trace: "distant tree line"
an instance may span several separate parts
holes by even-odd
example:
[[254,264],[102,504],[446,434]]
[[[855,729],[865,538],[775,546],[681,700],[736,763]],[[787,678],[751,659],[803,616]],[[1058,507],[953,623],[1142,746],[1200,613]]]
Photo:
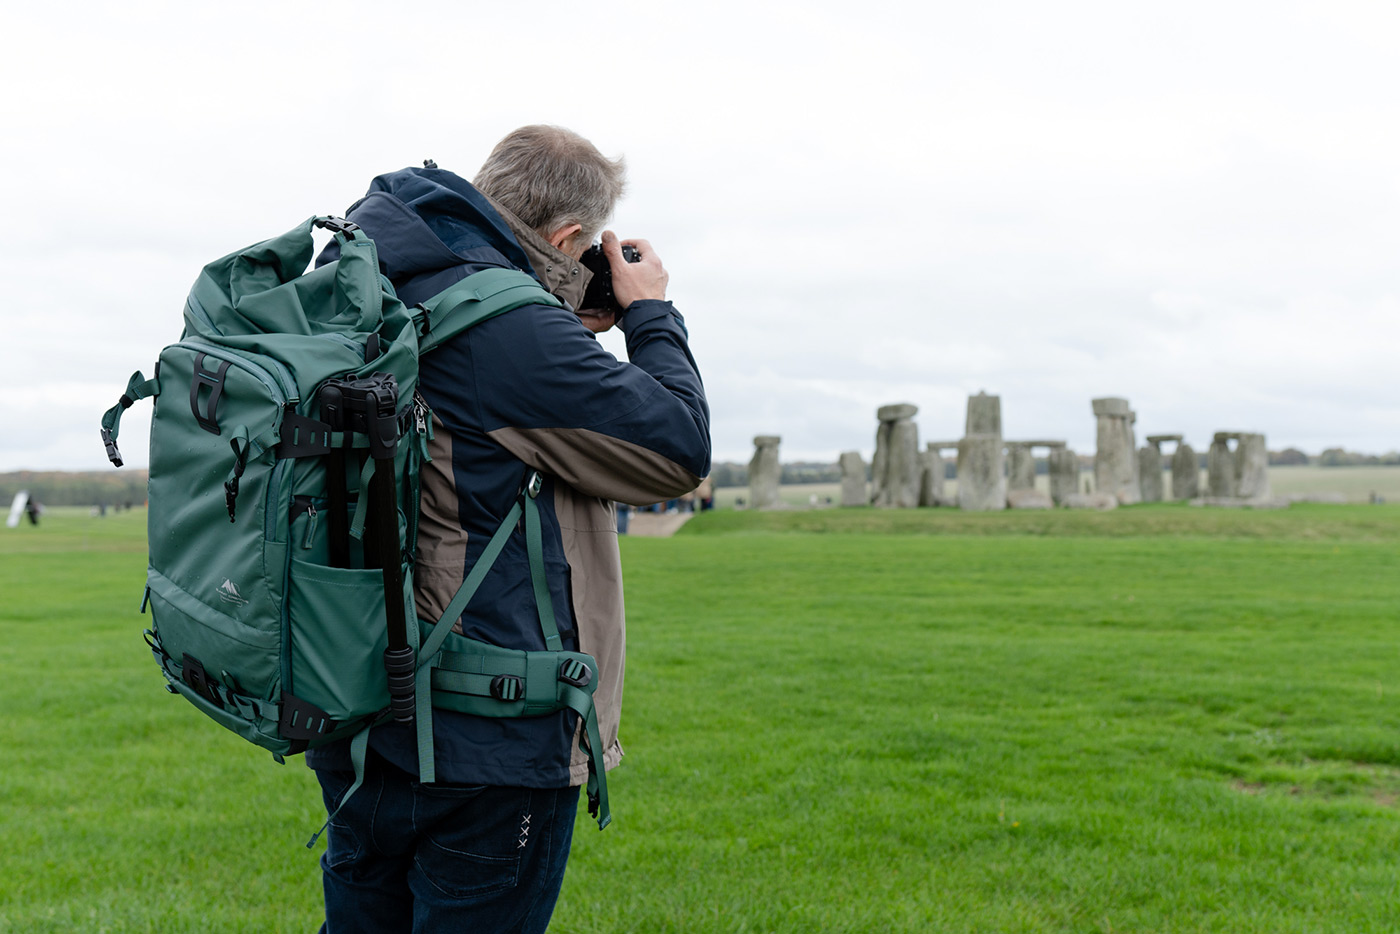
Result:
[[20,471],[0,474],[0,509],[7,509],[17,492],[27,490],[34,499],[46,506],[141,505],[147,500],[147,471],[127,469],[96,472],[64,472]]
[[[839,482],[841,478],[841,471],[838,463],[794,462],[781,465],[780,484],[797,484],[831,482]],[[731,462],[723,462],[713,465],[710,475],[717,488],[728,487],[742,487],[748,485],[748,465]]]
[[[123,469],[90,472],[26,471],[0,473],[0,508],[6,507],[18,490],[27,490],[44,505],[139,505],[146,501],[147,471]],[[1270,466],[1400,466],[1400,450],[1377,455],[1348,451],[1342,448],[1330,448],[1317,455],[1310,455],[1292,447],[1268,453]],[[785,484],[839,482],[842,474],[838,463],[798,461],[781,465],[781,482]],[[716,487],[743,487],[748,485],[747,464],[722,461],[713,465],[711,475]],[[957,475],[954,457],[945,457],[945,474],[950,479]],[[1093,454],[1079,454],[1081,470],[1093,470]],[[1048,473],[1048,461],[1044,458],[1036,458],[1036,474]],[[1207,467],[1207,452],[1198,452],[1200,468]],[[867,463],[867,480],[870,476],[870,467]]]
[[1369,455],[1356,452],[1349,452],[1341,448],[1330,448],[1322,452],[1312,463],[1322,466],[1365,466],[1400,465],[1400,452],[1392,451],[1382,455]]
[[1328,467],[1355,466],[1391,466],[1400,465],[1400,452],[1393,451],[1380,455],[1374,455],[1348,451],[1340,447],[1326,449],[1320,455],[1311,456],[1295,448],[1269,452],[1269,466],[1295,466],[1310,465]]
[[[1382,455],[1370,455],[1347,451],[1341,448],[1330,448],[1317,455],[1311,455],[1292,447],[1279,451],[1269,451],[1268,457],[1269,466],[1400,466],[1400,452],[1393,451]],[[803,462],[782,464],[780,483],[785,484],[839,482],[841,478],[839,463]],[[747,464],[723,462],[714,464],[711,475],[716,487],[743,487],[748,485]],[[945,456],[945,474],[948,479],[956,478],[956,466],[954,457]],[[1094,458],[1093,454],[1078,454],[1082,471],[1092,471]],[[1041,457],[1035,460],[1036,474],[1048,474],[1048,459]],[[1197,455],[1200,469],[1206,469],[1208,465],[1208,451],[1200,451]],[[867,479],[870,479],[870,465],[866,464]]]

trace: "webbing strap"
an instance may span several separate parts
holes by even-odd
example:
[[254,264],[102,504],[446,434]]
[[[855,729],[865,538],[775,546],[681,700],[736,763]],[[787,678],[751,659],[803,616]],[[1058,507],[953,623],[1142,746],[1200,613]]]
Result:
[[[588,766],[587,788],[589,813],[597,819],[600,831],[605,829],[611,821],[605,770],[602,762],[603,748],[595,706],[591,695],[567,685],[561,685],[562,698],[568,706],[578,712],[584,721],[587,740]],[[586,702],[586,712],[575,705],[575,695],[582,695],[581,701]]]
[[366,520],[369,496],[368,492],[370,480],[374,472],[377,461],[372,458],[367,458],[360,471],[357,501],[349,531],[349,535],[358,541],[362,539]]
[[547,291],[530,275],[516,269],[494,268],[479,271],[465,278],[423,304],[418,323],[420,333],[419,348],[420,356],[455,335],[490,318],[529,304],[540,304],[562,307],[562,302]]
[[138,369],[130,378],[125,392],[117,404],[105,412],[101,421],[101,435],[110,461],[116,466],[122,466],[122,459],[116,443],[122,412],[137,400],[160,395],[160,384],[157,378],[146,380]]
[[[238,693],[224,685],[210,681],[208,686],[222,702],[236,709],[241,715],[250,720],[259,717],[276,722],[280,719],[280,708],[276,703]],[[171,683],[183,681],[182,673],[177,667],[175,661],[160,645],[158,640],[151,642],[155,637],[153,632],[148,631],[148,643],[152,649],[154,657]]]
[[562,645],[544,568],[541,523],[538,506],[535,500],[540,484],[539,475],[535,472],[527,484],[525,503],[525,521],[527,548],[531,577],[542,634],[547,647],[550,651],[561,651]]
[[312,848],[330,823],[355,793],[360,789],[364,780],[369,734],[375,724],[371,724],[357,733],[351,738],[349,751],[355,778],[351,785],[342,796],[334,810],[330,812],[326,821],[313,835],[306,845],[308,849]]
[[517,502],[507,514],[459,589],[441,615],[432,632],[420,648],[419,661],[419,673],[429,668],[436,654],[441,647],[457,618],[461,616],[472,597],[502,550],[521,514],[521,505]]
[[[577,713],[584,725],[584,750],[588,756],[587,787],[590,813],[598,819],[600,831],[611,822],[605,773],[602,760],[604,749],[592,692],[596,687],[596,675],[582,688],[561,680],[561,662],[568,659],[586,660],[588,669],[596,674],[596,660],[580,653],[507,651],[474,640],[464,639],[469,646],[479,647],[477,651],[445,651],[433,671],[433,681],[438,688],[433,703],[442,708],[485,717],[537,716],[566,708]],[[490,686],[499,674],[524,679],[524,697],[511,701],[500,700]]]
[[418,667],[415,679],[415,708],[416,734],[419,756],[419,781],[425,783],[435,782],[432,719],[432,671],[445,640],[503,549],[523,511],[525,522],[527,552],[541,630],[548,652],[562,651],[562,643],[545,574],[541,520],[535,499],[542,487],[542,479],[538,471],[530,471],[523,494],[512,507],[439,619],[432,632],[419,648]]
[[435,782],[435,766],[433,752],[431,671],[434,660],[456,621],[462,614],[504,547],[521,515],[522,507],[518,501],[507,514],[466,578],[440,617],[432,632],[419,648],[417,673],[415,679],[415,714],[419,763],[419,781],[425,783]]

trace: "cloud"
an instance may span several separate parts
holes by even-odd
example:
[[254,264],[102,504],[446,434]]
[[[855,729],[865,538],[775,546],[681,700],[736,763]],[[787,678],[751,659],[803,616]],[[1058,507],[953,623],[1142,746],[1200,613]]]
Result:
[[[523,122],[562,122],[630,160],[632,188],[614,227],[651,240],[666,262],[711,396],[717,457],[746,461],[753,434],[783,434],[785,457],[825,458],[873,445],[875,407],[894,400],[918,403],[924,438],[959,436],[966,396],[981,389],[1001,395],[1007,436],[1059,437],[1092,451],[1091,397],[1123,394],[1139,411],[1139,432],[1184,431],[1199,449],[1220,428],[1265,430],[1272,446],[1400,448],[1400,403],[1386,383],[1400,338],[1400,103],[1400,65],[1389,47],[1400,13],[1368,3],[1130,5],[1102,2],[979,5],[713,4],[684,11],[641,7],[624,17],[582,18],[573,4],[537,3],[523,32],[518,11],[429,2],[398,18],[356,0],[325,10],[250,2],[241,16],[174,2],[22,9],[12,19],[18,36],[0,71],[11,89],[0,110],[17,143],[0,152],[0,167],[12,181],[0,238],[5,366],[0,372],[0,469],[101,466],[95,423],[134,371],[179,335],[183,297],[202,264],[316,214],[344,210],[374,175],[431,157],[467,176],[502,133]],[[471,57],[403,54],[443,35],[519,39],[472,42]],[[131,462],[139,462],[142,409],[128,413]]]

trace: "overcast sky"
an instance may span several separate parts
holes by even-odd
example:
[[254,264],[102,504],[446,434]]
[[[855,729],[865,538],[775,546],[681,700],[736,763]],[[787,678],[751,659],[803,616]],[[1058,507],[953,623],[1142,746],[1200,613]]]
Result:
[[[1393,3],[1171,2],[513,4],[415,3],[416,15],[379,3],[31,3],[6,14],[0,164],[9,183],[1,215],[0,470],[102,468],[99,421],[137,367],[148,373],[161,347],[179,338],[183,299],[203,264],[320,213],[342,213],[374,176],[431,158],[470,179],[496,139],[525,122],[567,125],[630,163],[630,192],[613,225],[621,235],[649,238],[671,272],[671,296],[686,317],[711,402],[716,460],[748,460],[753,434],[781,434],[783,459],[834,460],[843,449],[872,453],[879,404],[915,402],[923,440],[960,437],[969,392],[999,393],[1008,438],[1061,438],[1085,454],[1094,449],[1093,396],[1126,396],[1138,414],[1138,435],[1181,432],[1201,451],[1215,430],[1265,431],[1271,448],[1340,446],[1378,453],[1400,447],[1400,59],[1400,6]],[[147,401],[125,417],[121,444],[131,466],[146,465]]]

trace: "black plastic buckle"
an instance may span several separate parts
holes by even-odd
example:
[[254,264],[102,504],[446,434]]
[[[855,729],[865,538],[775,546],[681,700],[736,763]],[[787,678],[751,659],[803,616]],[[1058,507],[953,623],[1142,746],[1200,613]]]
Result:
[[109,460],[115,467],[119,467],[123,466],[123,461],[115,440],[110,430],[105,427],[101,429],[101,434]]
[[497,675],[492,681],[490,686],[491,696],[499,701],[509,702],[518,700],[523,690],[523,683],[520,677],[508,675]]
[[332,426],[326,422],[300,415],[289,404],[284,412],[283,419],[279,429],[279,441],[275,449],[276,455],[279,459],[313,456],[322,456],[330,453]]
[[[200,352],[194,359],[189,400],[192,413],[201,428],[216,435],[221,434],[217,419],[217,410],[230,362],[226,360],[218,360],[218,367],[211,373],[203,369],[207,354]],[[209,389],[209,394],[201,399],[201,389]]]
[[561,663],[558,676],[560,681],[579,688],[585,688],[592,682],[593,673],[590,667],[578,659],[568,658]]
[[231,522],[235,522],[235,509],[239,488],[239,482],[245,471],[248,448],[246,444],[240,451],[236,439],[230,443],[235,453],[235,459],[232,478],[225,481],[224,486],[226,494],[226,504]]
[[230,523],[235,522],[236,506],[236,501],[239,490],[239,477],[236,476],[223,484],[226,495],[226,507],[228,512]]
[[332,231],[334,233],[343,233],[348,234],[360,229],[358,225],[343,218],[329,217],[324,218],[316,218],[314,222],[315,226]]
[[221,709],[225,707],[218,694],[216,686],[208,677],[200,661],[189,654],[184,652],[182,664],[182,678],[199,696]]
[[329,733],[339,725],[324,710],[283,690],[281,695],[278,731],[285,739],[307,741],[317,739]]

